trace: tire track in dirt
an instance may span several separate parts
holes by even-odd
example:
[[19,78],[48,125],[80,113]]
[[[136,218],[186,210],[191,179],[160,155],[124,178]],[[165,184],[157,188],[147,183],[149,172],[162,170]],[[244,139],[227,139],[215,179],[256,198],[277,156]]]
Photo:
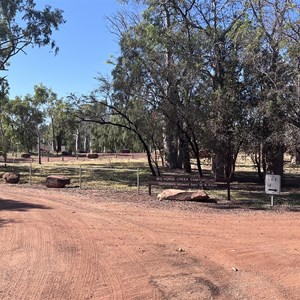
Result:
[[[113,267],[115,265],[108,261],[107,257],[113,257],[112,261],[117,261],[119,264],[119,260],[128,258],[123,252],[124,252],[120,247],[116,247],[116,251],[113,251],[113,247],[111,247],[110,242],[108,245],[100,243],[100,245],[97,241],[103,241],[107,240],[111,241],[115,239],[115,235],[109,235],[107,229],[105,234],[107,239],[103,240],[98,237],[103,235],[103,228],[97,232],[96,228],[98,219],[90,223],[95,225],[88,225],[88,227],[92,226],[93,231],[96,233],[92,239],[95,241],[93,244],[94,249],[90,249],[90,252],[98,253],[101,254],[97,256],[97,264],[102,267],[103,270],[105,270],[105,277],[107,278],[105,286],[109,287],[112,295],[113,299],[126,299],[133,295],[128,295],[128,292],[123,290],[125,289],[121,279],[119,278],[118,274],[119,266],[115,271]],[[106,228],[107,224],[114,226],[116,225],[112,225],[111,218],[106,219],[101,216],[101,226]],[[99,293],[97,288],[93,288],[93,293],[94,297],[100,297]],[[137,294],[141,294],[140,290],[141,285],[137,284],[139,286]],[[79,235],[88,237],[87,233],[83,233]],[[85,243],[89,243],[91,239],[87,238],[86,239]],[[88,215],[87,218],[92,220],[93,216]],[[72,240],[76,240],[76,236],[72,237],[71,235]],[[99,287],[103,290],[103,285]],[[135,278],[136,283],[138,282],[137,278]],[[140,274],[135,276],[140,277]],[[74,214],[78,216],[78,213]],[[98,245],[95,247],[96,243]],[[78,233],[75,234],[78,235]],[[119,243],[119,241],[116,242]]]
[[[27,231],[23,225],[23,221],[21,221],[16,224],[12,224],[5,227],[9,228],[9,233],[3,237],[12,237],[9,239],[4,238],[3,242],[1,243],[2,247],[2,256],[1,267],[4,266],[6,267],[4,273],[3,271],[5,281],[10,284],[10,289],[1,288],[1,293],[4,294],[3,299],[14,299],[14,297],[11,297],[11,291],[20,289],[22,292],[22,279],[27,275],[24,273],[28,273],[28,269],[34,269],[32,257],[36,255],[31,250],[29,239],[38,240],[38,239],[35,235],[27,236]],[[16,211],[13,218],[21,220],[22,212]],[[18,262],[11,258],[11,252],[18,254]],[[22,296],[19,297],[22,299]]]
[[[31,209],[26,212],[0,211],[0,219],[14,219],[18,221],[0,226],[0,242],[4,241],[5,250],[0,249],[0,262],[4,263],[6,259],[14,259],[15,253],[4,253],[13,248],[20,257],[13,264],[0,266],[0,272],[20,272],[25,279],[23,283],[20,276],[11,279],[21,286],[21,291],[13,291],[14,282],[9,283],[0,279],[0,300],[3,287],[9,287],[5,292],[8,299],[178,299],[262,299],[297,299],[297,278],[291,278],[292,274],[299,275],[295,266],[299,265],[297,230],[291,230],[291,234],[283,227],[287,219],[278,215],[262,213],[257,215],[246,213],[221,214],[214,212],[202,214],[135,207],[133,203],[119,203],[103,202],[80,195],[57,191],[12,188],[4,194],[0,190],[0,195],[15,197],[34,204],[43,204],[53,209]],[[26,226],[35,241],[20,242],[26,234]],[[295,215],[289,215],[289,226],[300,225]],[[282,247],[275,247],[279,239],[285,243]],[[10,233],[13,237],[5,245],[5,239]],[[282,229],[272,230],[277,222]],[[238,271],[233,271],[232,266],[238,266]],[[30,254],[32,259],[25,257],[24,253]],[[20,224],[24,227],[24,232],[19,228]],[[22,264],[18,270],[17,261]],[[32,298],[27,295],[31,291]],[[263,238],[268,233],[268,239]]]
[[[116,245],[115,249],[117,249],[119,254],[116,272],[124,272],[121,276],[124,280],[131,280],[135,277],[128,277],[128,269],[134,269],[138,267],[140,271],[145,270],[144,272],[148,278],[149,282],[160,291],[160,297],[164,297],[165,294],[160,287],[160,281],[164,281],[165,288],[172,290],[172,294],[176,295],[175,288],[171,280],[169,280],[169,287],[166,286],[166,278],[176,278],[181,284],[176,287],[179,294],[177,299],[191,299],[191,294],[189,294],[188,298],[184,298],[183,293],[189,289],[189,293],[193,293],[194,299],[199,299],[204,298],[203,289],[207,291],[210,296],[213,296],[213,289],[208,286],[215,286],[212,280],[216,281],[220,288],[221,299],[233,298],[230,291],[232,288],[218,282],[215,278],[222,278],[222,280],[229,277],[228,271],[227,273],[219,266],[206,259],[205,264],[198,258],[196,258],[185,252],[177,251],[176,244],[166,237],[160,238],[161,232],[164,231],[168,234],[168,230],[147,225],[145,223],[132,220],[132,216],[125,214],[121,211],[111,212],[108,221],[116,228],[112,233],[117,240],[121,240],[119,227],[126,232],[130,232],[129,237],[123,236],[123,246]],[[183,279],[178,280],[182,275],[183,268],[187,273]],[[167,299],[171,299],[170,293],[168,293]],[[147,212],[148,217],[151,218],[151,213]],[[134,240],[131,232],[134,232]],[[139,234],[143,238],[138,238]],[[235,295],[237,290],[235,286]],[[131,263],[134,262],[135,266]]]
[[[98,257],[98,265],[104,265],[108,263],[107,258],[109,257],[116,262],[110,262],[110,266],[106,270],[108,285],[110,285],[112,290],[111,292],[113,299],[132,299],[139,296],[146,298],[151,298],[158,297],[157,293],[149,285],[149,278],[153,275],[161,276],[160,266],[164,264],[164,271],[173,276],[182,272],[181,266],[178,262],[179,257],[176,257],[172,254],[174,245],[166,247],[159,244],[159,236],[160,234],[138,223],[131,221],[124,217],[122,211],[110,212],[102,213],[101,218],[101,222],[106,229],[106,240],[99,240],[97,246],[93,252],[97,253],[97,249],[104,249],[102,252],[104,259]],[[59,230],[60,236],[65,237],[64,231],[68,232],[69,237],[73,240],[78,236],[88,236],[86,232],[76,232],[75,236],[72,236],[72,229],[77,224],[72,224],[70,219],[61,222],[61,214],[56,214],[56,224],[51,224],[50,218],[45,218],[50,228],[54,226]],[[72,248],[67,245],[67,239],[57,243],[63,244],[68,255],[64,261],[69,260],[68,264],[64,268],[69,264],[73,264],[74,257],[69,253]],[[145,245],[149,245],[149,249],[152,245],[156,245],[153,250],[148,250],[146,255],[145,252],[139,253],[138,249],[143,249]],[[56,293],[55,289],[42,294],[43,297],[46,294],[50,295]],[[191,273],[199,273],[194,267],[189,267]],[[69,275],[71,281],[77,282],[77,279]],[[62,295],[65,299],[70,295],[67,293]],[[85,281],[85,277],[82,273],[81,281]],[[84,270],[77,261],[78,268]],[[96,236],[101,236],[101,229]],[[60,245],[57,250],[64,250]],[[67,290],[66,285],[61,291]],[[144,238],[138,239],[138,234]],[[85,264],[87,264],[87,258],[85,258]],[[145,260],[145,255],[149,256]],[[70,223],[66,226],[67,221]],[[184,266],[187,267],[186,261]],[[80,286],[76,287],[81,290]],[[47,199],[46,195],[43,199]],[[133,231],[136,234],[132,235]],[[125,289],[124,286],[129,288]]]
[[[62,267],[50,267],[50,271],[46,278],[47,283],[49,287],[39,296],[34,289],[28,290],[28,282],[23,285],[19,282],[21,277],[26,275],[22,274],[14,280],[15,284],[19,284],[18,289],[18,293],[22,299],[26,299],[24,293],[31,294],[32,299],[52,299],[50,295],[55,295],[60,294],[61,299],[83,299],[92,298],[99,299],[109,295],[114,299],[127,299],[126,292],[116,272],[114,272],[105,257],[101,259],[98,253],[105,254],[94,242],[97,238],[91,232],[91,225],[83,222],[78,218],[78,214],[73,214],[69,211],[69,215],[59,212],[56,207],[47,215],[43,213],[42,219],[44,223],[48,224],[49,230],[45,235],[53,237],[53,241],[51,242],[52,252],[55,251],[56,264]],[[31,281],[31,285],[40,291],[43,286],[42,279],[46,275],[38,273],[38,267],[34,277]],[[37,242],[30,247],[37,247],[42,257],[50,255],[42,250],[42,241],[36,234],[33,239]],[[32,256],[31,264],[27,263],[27,269],[35,269],[32,264],[36,259]],[[24,234],[20,234],[13,242],[14,244],[24,238]],[[70,270],[70,266],[75,266],[78,270],[78,272]],[[68,285],[62,280],[68,274]],[[53,228],[60,234],[54,238],[54,234]],[[6,289],[10,292],[13,288],[13,283]],[[21,247],[23,251],[28,252],[28,247]],[[72,296],[72,291],[76,289],[76,297]],[[31,196],[23,196],[23,199],[31,199]],[[117,253],[113,253],[114,259],[118,259]],[[61,277],[59,284],[55,278]],[[35,225],[38,225],[38,221],[34,220]],[[9,298],[9,292],[4,296]],[[99,281],[104,283],[99,285]],[[117,252],[121,252],[119,248]],[[55,210],[55,215],[52,214]]]
[[[145,271],[143,272],[139,271],[145,269],[141,264],[133,267],[133,261],[135,265],[136,265],[138,260],[137,256],[132,256],[136,251],[129,252],[124,251],[124,247],[120,245],[120,241],[127,238],[122,234],[118,237],[116,237],[116,234],[112,234],[108,240],[116,240],[117,246],[105,245],[105,244],[100,246],[101,249],[108,249],[108,253],[105,255],[115,257],[116,261],[118,262],[115,269],[110,277],[110,278],[114,278],[114,286],[121,286],[121,280],[115,275],[119,273],[119,277],[124,281],[126,285],[133,286],[139,286],[139,291],[141,284],[137,284],[139,281],[148,283],[148,277],[151,275]],[[123,220],[113,221],[110,215],[111,213],[107,212],[107,221],[112,227],[111,234],[114,230],[119,231],[119,228],[122,228],[129,232],[136,231],[136,229],[129,228],[128,229]],[[128,273],[128,269],[135,270],[134,275],[130,277],[124,274]],[[123,298],[122,294],[119,295],[115,294],[114,299]],[[155,237],[153,235],[151,242],[155,241]],[[133,291],[131,296],[133,297],[136,292]],[[113,269],[112,265],[109,269]],[[119,214],[116,214],[115,218]],[[109,233],[106,231],[106,235]],[[151,260],[149,264],[152,264]],[[124,269],[124,272],[121,271]],[[103,213],[102,218],[103,220]]]
[[[44,281],[53,281],[53,289],[57,289],[61,295],[62,299],[66,299],[69,293],[64,290],[68,290],[68,284],[64,283],[64,278],[73,264],[78,265],[79,273],[75,275],[71,272],[71,279],[76,285],[79,281],[79,292],[81,290],[80,283],[83,282],[83,284],[87,281],[85,272],[90,273],[81,266],[89,265],[88,261],[91,260],[87,254],[81,261],[75,258],[76,250],[73,244],[68,245],[67,241],[71,240],[76,235],[86,234],[86,231],[80,232],[77,231],[77,224],[73,223],[71,218],[60,217],[59,214],[43,214],[39,221],[38,214],[34,214],[30,213],[30,220],[22,220],[27,226],[32,222],[35,228],[31,228],[31,232],[30,242],[25,242],[29,239],[21,229],[26,227],[16,226],[14,229],[15,237],[12,245],[19,245],[16,247],[21,249],[22,253],[28,253],[28,257],[23,259],[17,264],[31,272],[31,282],[22,281],[21,278],[26,278],[26,274],[22,273],[18,266],[14,265],[8,269],[14,270],[14,279],[10,284],[4,297],[9,298],[9,294],[11,290],[15,290],[17,284],[19,293],[21,299],[26,299],[26,297],[33,299],[49,298],[51,294],[51,289],[44,293],[45,297],[38,296]],[[43,229],[43,235],[47,237],[47,248],[42,239],[42,235],[37,234],[40,222]],[[16,253],[16,248],[11,248],[11,252],[19,256],[24,255]],[[41,273],[38,264],[45,264],[47,268],[43,267]],[[82,295],[79,295],[79,299],[85,298],[86,294],[84,290]],[[98,252],[91,249],[92,251],[85,251],[86,254]],[[28,284],[36,287],[28,290]],[[53,251],[56,251],[56,256],[54,261]],[[49,276],[52,272],[55,276]],[[55,223],[52,222],[53,218],[55,218]],[[54,239],[49,241],[49,237]],[[62,266],[58,268],[58,263]],[[27,295],[30,291],[30,296]]]
[[[276,243],[273,245],[264,245],[260,243],[255,249],[249,251],[245,250],[246,256],[241,258],[243,268],[239,272],[238,279],[244,278],[246,282],[252,282],[248,286],[244,284],[241,285],[241,290],[249,289],[256,290],[249,298],[245,298],[239,290],[238,280],[227,278],[230,283],[231,280],[231,286],[227,287],[223,287],[223,292],[227,290],[233,290],[234,299],[241,297],[244,299],[256,299],[262,297],[270,297],[273,299],[297,299],[297,288],[299,292],[299,286],[297,287],[297,282],[296,278],[300,279],[299,269],[300,265],[299,256],[291,256],[287,255],[287,248],[283,246],[281,251],[276,250],[275,254],[273,250],[276,249]],[[190,225],[185,229],[184,222],[179,224],[180,230],[177,228],[168,229],[162,228],[148,224],[147,229],[151,228],[158,232],[163,234],[167,233],[174,234],[180,235],[180,231],[184,231],[189,229],[190,232],[187,234],[187,238],[199,235],[201,238],[201,233],[193,230],[193,226]],[[205,280],[209,280],[207,274],[210,270],[213,274],[213,278],[216,278],[217,274],[224,274],[225,272],[219,267],[214,266],[211,261],[206,263],[206,274]],[[247,263],[255,264],[257,270],[261,269],[269,272],[258,272],[252,269],[250,274],[247,270]],[[300,243],[295,243],[295,245],[289,244],[291,255],[298,253],[296,247]],[[231,238],[238,241],[237,245],[239,245],[238,236],[239,238],[239,231],[235,232],[232,230]],[[216,236],[216,240],[222,240],[222,236]],[[219,257],[223,251],[217,250]],[[259,266],[264,266],[266,261],[269,261],[265,268]],[[239,262],[238,255],[234,259]],[[277,279],[272,279],[274,273],[276,278]],[[212,244],[208,248],[213,249]],[[225,248],[229,247],[224,243]],[[285,288],[290,285],[289,289]],[[218,232],[222,233],[222,229]],[[234,267],[231,271],[235,271]],[[177,263],[182,264],[182,261]],[[293,290],[293,293],[288,292]],[[168,293],[168,298],[171,296]],[[271,276],[267,274],[273,274]],[[290,279],[291,283],[288,282]]]

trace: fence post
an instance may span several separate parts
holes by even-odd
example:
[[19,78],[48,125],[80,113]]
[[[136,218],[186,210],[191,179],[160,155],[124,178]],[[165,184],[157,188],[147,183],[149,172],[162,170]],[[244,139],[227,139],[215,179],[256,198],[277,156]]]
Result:
[[139,196],[140,186],[140,181],[139,168],[137,170],[137,192]]
[[31,186],[32,182],[32,163],[30,160],[29,173],[29,183]]
[[79,189],[83,188],[82,187],[82,170],[80,165],[79,170]]

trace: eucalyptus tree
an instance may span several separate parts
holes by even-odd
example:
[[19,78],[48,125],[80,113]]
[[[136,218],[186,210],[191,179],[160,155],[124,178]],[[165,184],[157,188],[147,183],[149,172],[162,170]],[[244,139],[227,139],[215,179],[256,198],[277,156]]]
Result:
[[133,133],[142,146],[147,155],[150,170],[153,175],[159,174],[159,170],[157,165],[155,170],[155,161],[152,156],[150,144],[147,138],[145,122],[147,122],[147,114],[150,113],[146,110],[144,105],[137,105],[138,102],[143,102],[143,99],[128,99],[116,102],[118,98],[115,94],[112,82],[106,78],[102,77],[99,77],[99,89],[90,95],[79,98],[71,94],[68,100],[78,106],[76,113],[77,118],[83,122],[92,123],[117,127],[125,129]]
[[294,3],[290,3],[290,8],[288,12],[284,16],[286,25],[283,33],[285,36],[286,41],[287,61],[292,68],[290,68],[291,71],[289,76],[290,82],[287,88],[288,92],[286,96],[287,126],[286,141],[290,151],[292,153],[296,156],[296,162],[300,164],[300,50],[300,26],[299,28],[300,20],[300,7],[296,5],[296,0]]
[[177,13],[177,19],[187,27],[193,29],[197,34],[201,36],[201,49],[202,63],[200,67],[200,72],[203,83],[202,94],[204,107],[201,109],[207,114],[204,119],[206,135],[205,134],[206,145],[213,150],[213,172],[216,177],[229,177],[233,176],[235,163],[238,152],[244,136],[240,134],[244,126],[246,113],[246,104],[243,95],[244,88],[242,78],[243,70],[242,63],[239,56],[242,49],[239,41],[235,39],[236,34],[245,21],[245,14],[246,8],[243,1],[221,0],[205,1],[207,0],[189,0],[181,1],[171,0],[167,2],[172,4]]
[[[156,113],[160,118],[160,126],[164,141],[164,150],[166,157],[166,165],[171,168],[180,168],[182,164],[187,172],[191,171],[189,154],[191,149],[198,160],[197,165],[201,176],[201,167],[199,157],[199,128],[203,122],[201,112],[196,115],[197,108],[202,105],[202,97],[198,95],[203,92],[203,77],[200,71],[202,62],[201,36],[192,28],[183,25],[176,19],[176,12],[170,1],[156,1],[143,1],[147,6],[143,13],[142,17],[126,28],[121,33],[120,43],[121,47],[121,55],[113,73],[117,95],[131,97],[138,96],[143,98],[148,110]],[[149,131],[153,131],[150,126]]]
[[[53,10],[48,5],[42,10],[36,9],[35,1],[31,0],[2,0],[0,3],[0,73],[0,85],[4,88],[7,84],[6,76],[1,72],[9,70],[8,69],[11,58],[20,53],[25,53],[26,48],[31,45],[40,47],[48,45],[57,53],[58,49],[55,42],[51,37],[54,30],[58,30],[60,25],[65,22],[62,15],[62,11],[58,9]],[[4,128],[3,115],[2,113],[4,109],[3,103],[1,103],[1,118],[0,122],[1,128],[1,147],[5,157],[9,147],[9,140],[6,136],[5,130],[6,132],[10,126]],[[1,97],[1,102],[3,102],[3,97]]]
[[9,100],[8,95],[9,87],[8,89],[8,84],[6,80],[3,80],[0,86],[0,139],[0,155],[3,156],[5,163],[7,158],[7,154],[10,148],[11,144],[11,133],[9,119],[10,116],[7,112],[7,104]]
[[271,173],[283,175],[283,168],[284,164],[283,155],[287,148],[287,132],[289,123],[295,125],[294,121],[297,120],[297,104],[298,100],[297,91],[297,76],[299,68],[298,60],[299,62],[299,44],[296,46],[295,36],[299,35],[296,29],[299,23],[299,9],[294,1],[286,1],[282,0],[270,1],[256,1],[252,0],[248,2],[249,8],[247,16],[248,20],[247,26],[240,33],[243,39],[244,47],[244,54],[243,59],[246,66],[247,83],[250,83],[251,103],[253,107],[250,117],[252,126],[250,135],[254,145],[254,154],[256,159],[257,166],[262,179],[262,174],[259,169],[263,167],[263,173]]
[[19,150],[30,152],[36,147],[41,136],[41,132],[43,128],[44,120],[44,115],[33,103],[32,96],[26,95],[23,99],[19,97],[11,100],[7,103],[7,112],[10,116],[9,122],[11,126],[11,128],[15,141],[19,143]]
[[[93,136],[92,143],[92,148],[99,152],[119,152],[127,148],[131,152],[143,152],[144,150],[141,144],[137,139],[134,133],[125,129],[121,127],[113,126],[108,126],[110,125],[105,126],[98,124],[99,125],[94,124],[91,128],[92,136]],[[118,117],[114,116],[110,120],[116,123],[118,122]]]
[[[137,94],[147,100],[149,110],[155,108],[160,111],[163,121],[167,164],[174,169],[180,165],[179,153],[180,145],[187,144],[196,154],[199,146],[211,148],[214,152],[213,171],[216,177],[231,177],[234,172],[236,158],[242,144],[255,157],[259,167],[263,167],[260,177],[267,172],[283,174],[283,154],[286,148],[287,130],[295,132],[299,126],[299,9],[293,1],[277,0],[273,1],[239,0],[182,0],[160,0],[136,1],[146,5],[143,17],[120,32],[121,55],[114,71],[116,95],[121,98],[132,97]],[[251,136],[251,144],[247,141]]]
[[56,151],[57,149],[56,144],[55,124],[54,119],[59,120],[60,119],[55,116],[55,110],[57,110],[57,107],[60,107],[59,102],[59,100],[57,96],[51,89],[46,87],[42,84],[39,84],[34,86],[34,104],[44,111],[45,115],[49,118],[50,122],[51,133],[51,137],[52,151]]
[[[65,22],[62,15],[62,10],[56,9],[52,10],[50,6],[46,5],[44,9],[40,10],[36,8],[36,4],[34,0],[2,0],[0,3],[0,71],[4,71],[8,69],[9,63],[11,58],[19,53],[24,53],[26,48],[30,45],[40,47],[48,45],[57,53],[58,49],[55,42],[51,37],[54,30],[58,30],[60,25]],[[2,75],[0,78],[0,84],[6,77]]]
[[74,131],[75,123],[73,119],[73,110],[67,102],[62,99],[58,98],[57,94],[53,92],[51,88],[48,88],[41,84],[38,85],[34,86],[33,104],[40,110],[42,111],[45,116],[45,123],[48,127],[48,130],[52,147],[52,151],[60,152],[63,144],[63,142],[73,143],[75,137],[71,138],[69,132]]

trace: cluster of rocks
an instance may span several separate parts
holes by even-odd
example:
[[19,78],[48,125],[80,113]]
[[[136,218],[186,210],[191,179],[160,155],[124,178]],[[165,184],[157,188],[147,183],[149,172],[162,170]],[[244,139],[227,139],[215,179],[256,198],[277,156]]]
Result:
[[[210,203],[216,203],[216,201],[210,198],[205,191],[201,190],[194,191],[190,191],[175,189],[166,189],[161,193],[157,195],[158,200],[165,200],[188,201],[196,201]],[[63,188],[70,183],[70,178],[63,176],[49,175],[46,179],[46,187],[51,188]],[[20,179],[20,174],[15,172],[7,172],[2,176],[5,183],[15,184],[19,183]]]
[[[67,185],[70,184],[70,178],[69,178],[62,176],[58,176],[50,175],[52,176],[47,176],[46,181],[46,187],[51,188],[63,188]],[[6,172],[8,173],[4,173],[2,177],[5,183],[12,184],[18,184],[20,181],[20,174],[16,172]]]

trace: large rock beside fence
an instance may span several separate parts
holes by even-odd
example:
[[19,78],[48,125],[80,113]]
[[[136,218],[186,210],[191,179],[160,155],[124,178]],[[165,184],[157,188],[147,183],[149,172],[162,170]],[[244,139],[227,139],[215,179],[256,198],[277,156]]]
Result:
[[5,183],[8,183],[15,184],[19,183],[20,179],[20,174],[15,172],[8,172],[6,173],[2,176]]
[[88,153],[87,156],[88,159],[95,159],[99,157],[100,156],[96,153]]
[[121,153],[130,153],[130,150],[128,149],[123,149],[122,148]]
[[70,184],[70,179],[66,177],[62,176],[58,176],[52,175],[51,176],[47,176],[46,181],[46,186],[49,188],[64,188],[66,184],[67,185]]
[[207,194],[207,193],[201,190],[194,191],[190,191],[175,189],[166,189],[161,193],[157,195],[158,200],[167,200],[188,201],[196,201],[203,202],[214,203],[217,201],[210,199],[210,198]]

